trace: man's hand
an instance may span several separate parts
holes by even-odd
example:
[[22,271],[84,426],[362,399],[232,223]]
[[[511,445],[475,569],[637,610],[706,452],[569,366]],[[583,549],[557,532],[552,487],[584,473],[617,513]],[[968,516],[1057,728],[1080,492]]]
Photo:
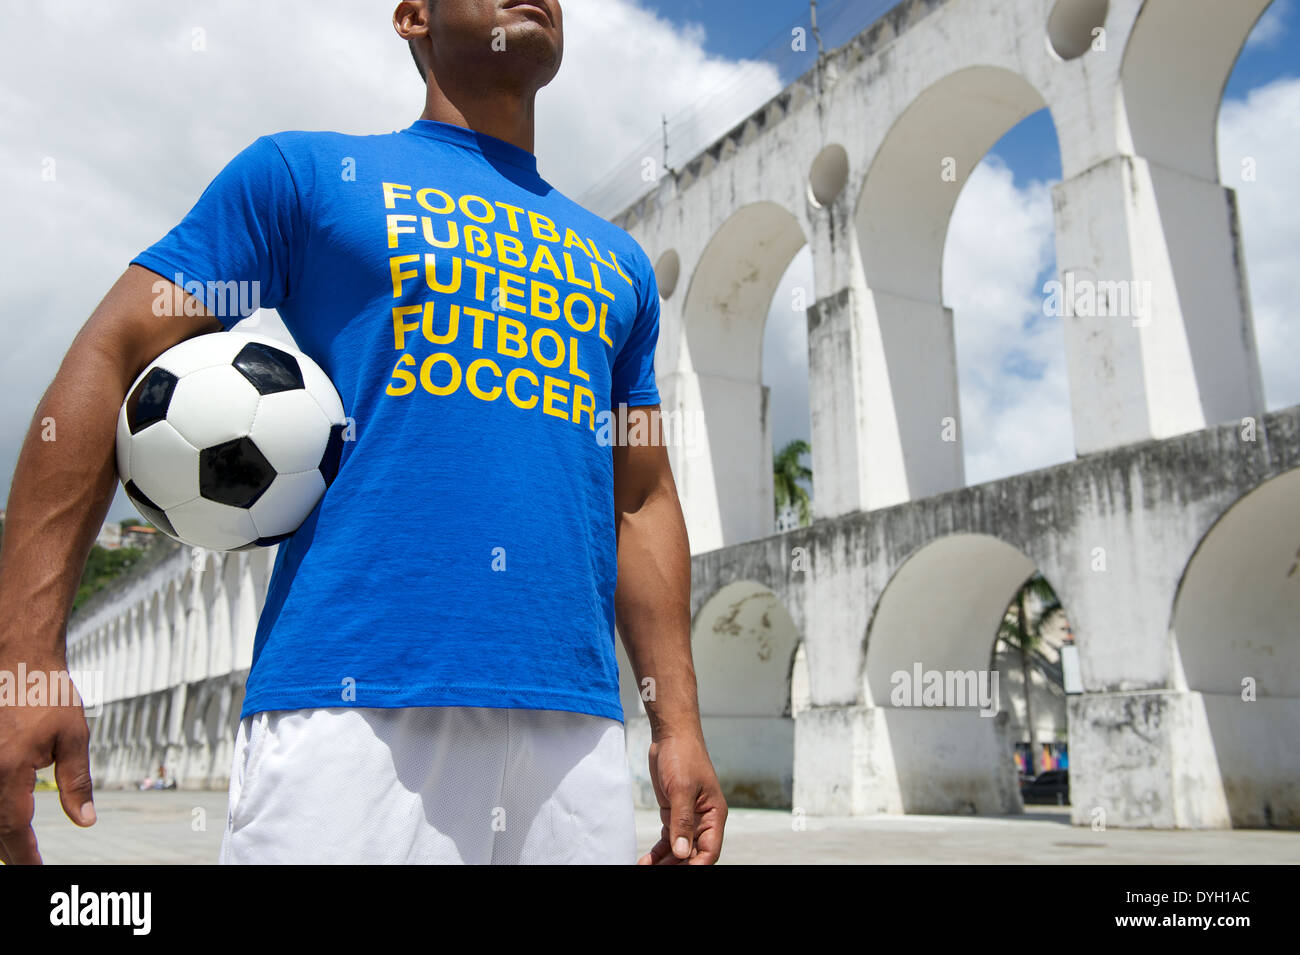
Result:
[[666,738],[652,743],[649,750],[649,768],[663,823],[661,838],[637,863],[643,865],[710,865],[716,863],[720,855],[728,808],[701,736]]
[[[96,822],[88,753],[89,730],[79,698],[70,705],[0,706],[0,860],[7,864],[38,864],[42,862],[31,823],[34,815],[34,791],[38,770],[55,763],[55,778],[64,812],[77,825],[87,827]],[[60,673],[67,669],[60,660],[48,666],[27,660],[27,672]],[[5,669],[16,672],[17,663],[6,658],[2,662]],[[54,688],[62,683],[62,679],[49,683]],[[26,687],[17,686],[17,693],[26,693]]]
[[660,841],[638,863],[643,864],[713,864],[719,859],[727,808],[702,735],[696,679],[691,653],[690,556],[686,528],[672,474],[658,405],[627,408],[626,430],[620,425],[619,434],[645,431],[649,440],[613,446],[618,573],[615,600],[618,631],[626,648],[638,687],[653,689],[641,697],[651,729],[649,769],[664,825]]
[[[194,335],[220,330],[222,322],[203,311],[202,305],[169,281],[137,265],[130,265],[91,315],[74,340],[34,414],[14,472],[0,554],[0,668],[14,673],[22,661],[29,671],[65,672],[67,623],[86,560],[108,512],[117,484],[115,440],[117,414],[131,382],[151,361],[168,348]],[[36,771],[54,762],[65,813],[79,826],[94,823],[87,754],[88,731],[80,701],[72,706],[0,707],[0,856],[6,863],[41,862],[31,825]],[[44,427],[57,421],[58,440],[47,440]],[[182,309],[159,304],[184,302]]]

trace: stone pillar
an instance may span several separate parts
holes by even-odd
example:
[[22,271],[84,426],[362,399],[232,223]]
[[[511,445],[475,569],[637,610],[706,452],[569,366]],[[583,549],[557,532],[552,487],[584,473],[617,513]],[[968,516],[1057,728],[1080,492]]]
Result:
[[1244,273],[1234,193],[1220,185],[1128,155],[1116,155],[1053,187],[1059,284],[1046,292],[1048,308],[1058,309],[1064,322],[1075,441],[1080,455],[1263,414],[1263,393]]
[[233,756],[233,748],[237,713],[233,711],[235,692],[235,684],[239,677],[228,675],[222,678],[222,684],[219,689],[218,716],[215,729],[215,739],[211,739],[211,766],[207,782],[210,787],[217,788],[229,785],[229,772]]
[[[884,507],[962,487],[965,480],[951,310],[941,304],[867,287],[858,258],[857,236],[844,218],[819,218],[812,246],[820,298],[808,309],[809,387],[816,514],[819,518]],[[830,277],[830,287],[823,286],[822,276]]]
[[772,454],[772,435],[768,404],[769,389],[759,382],[679,370],[663,377],[660,384],[663,411],[682,435],[682,444],[675,439],[670,453],[675,481],[681,499],[692,553],[702,553],[733,543],[765,537],[774,533]]

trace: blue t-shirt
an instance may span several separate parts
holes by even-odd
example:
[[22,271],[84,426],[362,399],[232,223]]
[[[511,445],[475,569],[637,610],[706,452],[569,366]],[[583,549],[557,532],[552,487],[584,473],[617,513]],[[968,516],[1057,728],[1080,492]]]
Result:
[[658,404],[653,362],[659,323],[659,296],[651,263],[634,239],[553,189],[538,173],[533,153],[456,125],[420,119],[405,131],[369,136],[294,131],[259,138],[225,166],[179,225],[132,261],[198,294],[227,329],[259,306],[276,309],[301,349],[329,374],[352,421],[336,479],[302,527],[280,546],[258,628],[241,717],[265,710],[339,706],[392,707],[445,705],[566,710],[622,720],[614,642],[615,547],[611,408]]

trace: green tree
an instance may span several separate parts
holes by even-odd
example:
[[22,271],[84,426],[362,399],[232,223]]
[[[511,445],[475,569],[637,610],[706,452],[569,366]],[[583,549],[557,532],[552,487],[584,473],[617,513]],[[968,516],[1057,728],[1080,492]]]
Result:
[[997,640],[1017,650],[1020,662],[1025,703],[1025,717],[1030,749],[1030,775],[1038,775],[1040,760],[1032,710],[1030,657],[1041,649],[1044,631],[1057,615],[1063,615],[1064,611],[1057,595],[1046,579],[1036,571],[1022,586],[1005,613],[998,630]]
[[810,445],[802,439],[793,439],[774,455],[774,498],[775,516],[779,517],[783,510],[793,505],[798,513],[800,526],[807,526],[811,521],[810,495],[801,482],[812,482],[812,470],[801,463],[802,456],[810,453]]
[[144,552],[136,548],[126,547],[111,551],[94,544],[90,551],[74,601],[73,607],[74,611],[93,595],[101,590],[115,579],[129,572]]

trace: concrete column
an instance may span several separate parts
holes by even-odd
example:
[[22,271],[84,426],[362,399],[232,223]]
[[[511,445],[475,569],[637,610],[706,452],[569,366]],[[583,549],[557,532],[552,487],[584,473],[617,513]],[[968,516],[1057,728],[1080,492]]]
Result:
[[225,677],[220,690],[218,715],[215,731],[215,738],[211,740],[212,756],[208,784],[215,787],[229,784],[229,771],[233,757],[236,717],[237,713],[233,711],[235,692],[235,683],[240,677]]
[[188,643],[189,637],[186,578],[182,579],[170,588],[170,606],[172,621],[170,631],[170,659],[167,686],[172,687],[186,682],[186,672],[188,664]]
[[672,449],[674,477],[681,498],[692,554],[710,551],[731,543],[765,537],[774,532],[771,422],[768,413],[768,388],[758,382],[679,370],[667,376],[661,386],[664,413],[675,413],[690,440],[690,446]]
[[1076,448],[1081,455],[1152,438],[1161,438],[1263,413],[1263,394],[1245,279],[1234,194],[1219,184],[1126,155],[1118,155],[1054,186],[1056,245],[1061,281],[1047,296],[1048,308],[1059,308],[1064,324]]
[[134,698],[140,691],[140,666],[142,654],[141,606],[137,603],[131,605],[124,615],[124,626],[126,634],[126,646],[124,652],[124,662],[125,666],[123,686],[123,695],[128,698]]
[[[809,386],[816,516],[820,518],[879,508],[957,488],[965,484],[952,315],[941,303],[867,287],[858,259],[856,231],[820,219],[812,250],[820,297],[808,310]],[[822,275],[834,277],[839,283],[823,292]]]
[[189,683],[200,681],[207,676],[209,623],[208,618],[208,609],[205,605],[203,589],[204,576],[207,571],[205,556],[202,568],[192,571],[181,588],[180,598],[185,604],[186,655],[183,679]]
[[[1197,692],[1161,690],[1129,693],[1090,693],[1069,699],[1072,821],[1076,825],[1201,829],[1240,826],[1294,826],[1297,818],[1294,795],[1294,768],[1282,754],[1283,744],[1264,764],[1250,763],[1249,772],[1237,773],[1243,754],[1253,760],[1263,748],[1261,739],[1283,740],[1300,728],[1300,706],[1293,700],[1264,700],[1247,706],[1263,708],[1270,705],[1276,720],[1263,733],[1247,731],[1241,719],[1220,719],[1232,707],[1238,715],[1243,708],[1240,699]],[[1232,811],[1234,801],[1240,806],[1247,803],[1264,807],[1253,814]],[[1259,710],[1246,710],[1253,717]]]
[[241,553],[239,557],[236,608],[233,625],[235,636],[235,644],[232,667],[236,670],[246,670],[250,667],[259,615],[258,606],[258,597],[253,570],[255,561],[260,559],[261,555],[250,553]]
[[846,706],[813,708],[800,713],[795,722],[795,807],[811,814],[940,813],[1006,814],[1022,811],[1007,729],[1007,714],[986,718],[970,708]]
[[123,656],[124,642],[122,637],[123,619],[121,615],[109,623],[107,647],[108,659],[108,699],[118,701],[124,697],[122,688],[123,678]]
[[214,676],[231,671],[232,666],[233,638],[231,630],[231,594],[226,582],[226,555],[215,554],[211,555],[211,562],[205,573],[202,604],[206,619],[209,645],[205,675]]
[[170,665],[171,645],[172,638],[170,622],[167,618],[166,609],[166,594],[165,590],[155,595],[152,612],[154,617],[153,629],[155,649],[155,655],[152,663],[149,687],[150,692],[158,692],[166,689]]
[[146,595],[138,604],[138,620],[141,648],[137,674],[137,693],[143,696],[149,694],[154,688],[153,683],[155,660],[157,651],[154,624],[152,595]]

